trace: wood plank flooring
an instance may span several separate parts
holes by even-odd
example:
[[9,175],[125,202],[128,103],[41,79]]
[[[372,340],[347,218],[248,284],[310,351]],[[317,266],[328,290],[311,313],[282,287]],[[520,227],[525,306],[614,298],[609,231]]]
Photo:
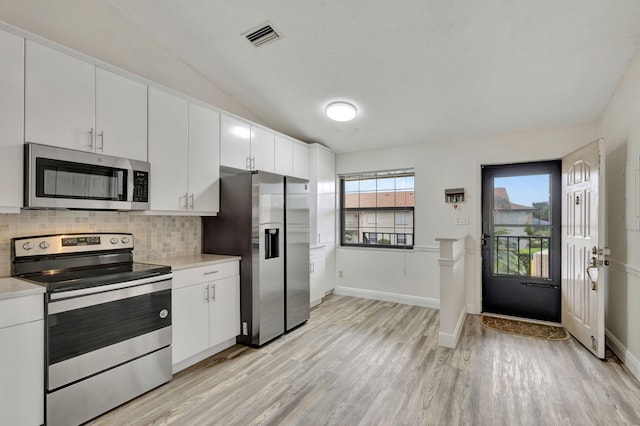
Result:
[[437,340],[439,319],[438,310],[334,295],[313,310],[308,323],[258,350],[237,345],[176,375],[172,381],[94,420],[93,425],[447,425],[640,425],[640,384],[610,352],[605,361],[598,360],[574,340],[550,342],[496,332],[482,327],[478,316],[468,315],[460,342],[455,350],[438,347]]

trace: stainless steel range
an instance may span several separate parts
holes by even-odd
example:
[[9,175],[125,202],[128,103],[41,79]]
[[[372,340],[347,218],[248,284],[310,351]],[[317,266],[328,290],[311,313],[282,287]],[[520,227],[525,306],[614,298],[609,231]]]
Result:
[[12,259],[13,275],[47,287],[45,302],[45,358],[46,424],[50,426],[63,425],[76,425],[87,421],[171,379],[171,294],[172,276],[170,267],[137,263],[133,262],[133,236],[129,234],[101,233],[84,233],[20,238],[12,239]]

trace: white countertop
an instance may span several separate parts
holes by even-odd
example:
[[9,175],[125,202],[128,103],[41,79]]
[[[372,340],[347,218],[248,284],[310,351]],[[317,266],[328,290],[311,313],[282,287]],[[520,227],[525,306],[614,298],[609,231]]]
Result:
[[144,263],[150,263],[170,266],[174,271],[196,267],[242,260],[240,256],[219,255],[213,254],[200,254],[194,255],[177,257],[147,261]]
[[45,286],[42,286],[24,281],[20,279],[12,277],[4,277],[0,279],[0,300],[3,299],[26,296],[37,294],[43,294],[46,290]]

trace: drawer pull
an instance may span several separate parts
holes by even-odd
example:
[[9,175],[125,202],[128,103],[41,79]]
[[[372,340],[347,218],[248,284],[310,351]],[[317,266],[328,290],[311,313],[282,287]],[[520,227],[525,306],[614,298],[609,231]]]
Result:
[[219,272],[218,270],[214,270],[216,271],[204,272],[203,275],[210,275],[215,274]]

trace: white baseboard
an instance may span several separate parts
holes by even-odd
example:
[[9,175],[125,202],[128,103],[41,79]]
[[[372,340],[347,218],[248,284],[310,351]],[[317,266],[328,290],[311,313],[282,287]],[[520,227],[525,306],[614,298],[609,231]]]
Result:
[[439,299],[435,299],[423,297],[377,291],[347,287],[337,286],[334,291],[334,294],[369,299],[392,302],[410,305],[439,309],[440,305]]
[[321,304],[322,300],[321,298],[310,302],[310,308],[312,308]]
[[466,312],[470,314],[479,314],[482,312],[476,311],[476,305],[474,304],[467,304],[466,307]]
[[605,332],[608,345],[617,356],[626,366],[636,378],[640,380],[640,362],[612,333],[607,328]]
[[438,342],[439,346],[451,348],[455,348],[459,340],[467,314],[466,310],[463,309],[460,313],[453,334],[440,332],[438,338]]
[[209,348],[199,353],[179,362],[172,365],[172,373],[174,374],[209,357],[226,349],[236,344],[236,337],[225,341],[215,346]]

